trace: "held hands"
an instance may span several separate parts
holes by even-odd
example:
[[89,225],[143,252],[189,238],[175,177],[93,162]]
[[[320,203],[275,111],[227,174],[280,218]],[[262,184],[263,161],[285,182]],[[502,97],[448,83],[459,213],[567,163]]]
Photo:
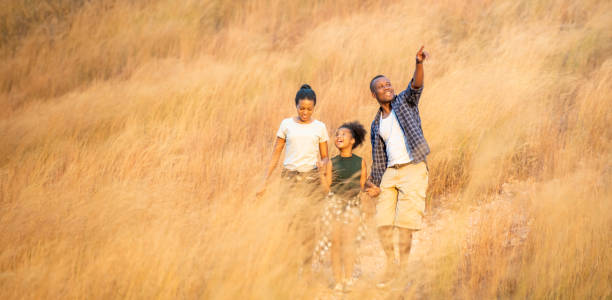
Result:
[[376,186],[371,187],[366,189],[366,193],[371,197],[377,197],[380,193],[380,188]]
[[417,53],[416,56],[416,63],[419,64],[421,63],[429,57],[429,53],[423,50],[424,48],[424,46],[421,46],[421,47]]
[[369,177],[366,182],[365,185],[365,192],[372,198],[377,197],[380,193],[381,192],[380,188],[371,182],[371,177]]
[[319,171],[320,172],[324,172],[326,166],[326,162],[324,161],[318,161],[316,162],[317,168]]
[[317,167],[319,171],[325,171],[328,163],[329,163],[329,158],[326,157],[316,162]]
[[362,209],[366,214],[368,217],[372,217],[375,214],[376,210],[376,202],[378,202],[374,199],[380,194],[380,188],[374,185],[371,185],[371,187],[366,188],[362,198],[362,206],[361,204]]
[[[317,169],[319,172],[320,177],[323,183],[326,183],[327,181],[327,175],[326,173],[327,169],[327,165],[329,161],[329,159],[325,158],[316,162]],[[324,186],[327,184],[323,184]]]
[[330,189],[331,181],[331,174],[328,174],[328,168],[329,160],[328,158],[324,158],[316,163],[320,178],[322,188],[325,193],[329,193]]

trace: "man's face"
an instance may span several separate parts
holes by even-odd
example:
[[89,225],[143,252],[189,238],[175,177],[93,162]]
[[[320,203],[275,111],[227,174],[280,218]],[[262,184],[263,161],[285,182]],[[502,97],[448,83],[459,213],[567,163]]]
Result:
[[374,93],[373,91],[372,96],[376,98],[378,102],[383,103],[387,103],[392,101],[395,97],[394,90],[391,84],[389,79],[383,76],[375,80],[374,85],[373,83],[374,89]]

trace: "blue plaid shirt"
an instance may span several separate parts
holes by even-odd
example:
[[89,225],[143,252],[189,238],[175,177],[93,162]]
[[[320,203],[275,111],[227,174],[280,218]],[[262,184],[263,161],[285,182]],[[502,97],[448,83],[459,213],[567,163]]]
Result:
[[[412,159],[411,163],[417,163],[425,160],[430,151],[429,147],[424,137],[421,126],[421,121],[418,108],[418,105],[423,87],[416,89],[412,89],[412,79],[406,90],[399,93],[391,103],[391,107],[394,111],[397,117],[400,126],[404,134],[407,149]],[[379,109],[371,125],[371,133],[372,155],[373,163],[370,178],[375,185],[379,186],[383,175],[387,167],[387,155],[384,141],[379,133],[380,117],[383,109]]]

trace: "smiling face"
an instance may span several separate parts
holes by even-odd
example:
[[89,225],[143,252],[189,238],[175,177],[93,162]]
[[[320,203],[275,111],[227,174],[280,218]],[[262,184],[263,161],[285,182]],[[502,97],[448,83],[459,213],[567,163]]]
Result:
[[347,148],[347,147],[351,149],[355,143],[355,140],[352,135],[351,131],[350,129],[341,127],[336,131],[335,140],[335,146],[340,150]]
[[298,105],[296,107],[298,115],[298,117],[301,122],[306,122],[304,123],[310,122],[315,106],[314,101],[309,99],[302,99],[298,101]]
[[387,103],[392,101],[395,97],[394,90],[391,84],[389,79],[383,76],[375,80],[373,84],[374,91],[371,95],[376,98],[378,102],[383,103]]

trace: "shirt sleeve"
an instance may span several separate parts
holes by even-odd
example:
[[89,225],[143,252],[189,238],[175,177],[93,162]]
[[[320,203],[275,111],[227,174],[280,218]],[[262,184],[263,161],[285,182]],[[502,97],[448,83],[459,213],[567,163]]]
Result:
[[387,165],[387,161],[386,150],[384,142],[378,133],[379,128],[379,124],[380,111],[374,119],[371,126],[371,132],[372,154],[372,164],[370,172],[370,177],[371,182],[377,186],[380,186],[381,181]]
[[420,98],[423,89],[423,85],[417,89],[415,89],[411,86],[414,80],[413,78],[408,85],[408,87],[398,95],[398,97],[409,104],[417,106],[419,104]]
[[276,136],[283,139],[287,139],[286,138],[287,129],[286,122],[283,120],[280,125],[276,135],[278,135]]
[[329,136],[327,130],[327,129],[324,123],[321,123],[321,131],[319,141],[319,143],[327,142],[329,140]]

